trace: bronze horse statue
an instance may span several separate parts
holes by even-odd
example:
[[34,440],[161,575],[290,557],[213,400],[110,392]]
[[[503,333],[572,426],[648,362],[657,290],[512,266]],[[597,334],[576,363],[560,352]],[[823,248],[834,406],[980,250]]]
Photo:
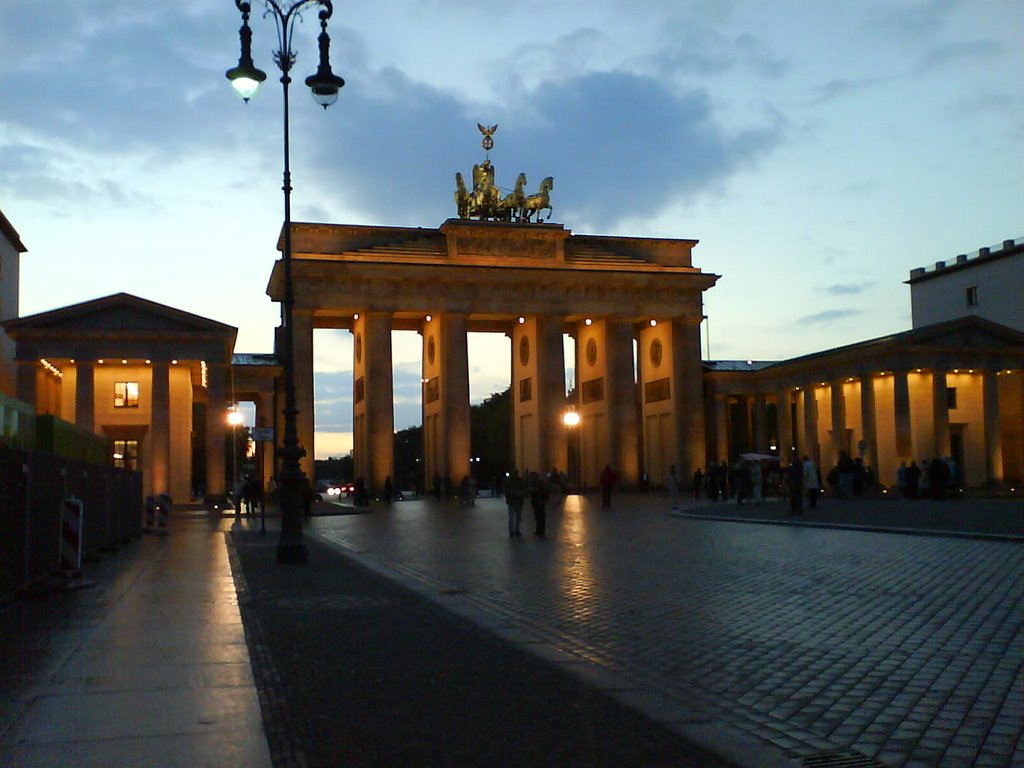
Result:
[[522,220],[529,221],[535,213],[537,224],[541,221],[541,211],[545,210],[549,211],[548,220],[553,213],[553,209],[550,203],[550,198],[549,194],[553,187],[553,177],[549,176],[543,179],[539,187],[538,193],[530,195],[525,200],[522,211]]

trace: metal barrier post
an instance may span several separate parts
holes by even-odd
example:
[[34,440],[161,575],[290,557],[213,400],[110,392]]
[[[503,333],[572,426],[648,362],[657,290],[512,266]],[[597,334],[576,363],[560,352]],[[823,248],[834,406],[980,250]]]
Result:
[[62,500],[58,548],[58,570],[59,588],[65,590],[74,590],[95,586],[95,582],[83,578],[81,568],[84,531],[84,504],[72,495]]
[[144,533],[154,533],[156,525],[155,519],[156,517],[156,499],[151,495],[146,497],[145,502],[145,521],[143,529]]

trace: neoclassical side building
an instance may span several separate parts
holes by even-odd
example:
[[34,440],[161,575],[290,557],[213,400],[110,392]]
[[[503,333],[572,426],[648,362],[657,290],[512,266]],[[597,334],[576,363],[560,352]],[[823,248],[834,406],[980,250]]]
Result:
[[[188,501],[192,492],[193,432],[204,435],[206,492],[212,499],[225,496],[225,435],[230,367],[237,330],[233,327],[124,293],[3,322],[4,329],[16,346],[17,398],[34,406],[36,413],[53,415],[110,438],[114,464],[143,471],[145,494],[168,494],[177,501]],[[205,423],[193,423],[194,403],[205,403]]]

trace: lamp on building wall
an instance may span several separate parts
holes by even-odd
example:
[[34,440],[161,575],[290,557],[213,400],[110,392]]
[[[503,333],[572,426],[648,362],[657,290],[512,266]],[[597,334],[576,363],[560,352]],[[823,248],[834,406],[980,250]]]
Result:
[[570,485],[574,492],[578,493],[580,484],[579,469],[580,458],[579,433],[579,426],[582,418],[573,405],[564,412],[562,420],[567,429],[567,456]]
[[[278,49],[272,54],[282,74],[280,80],[283,87],[283,152],[284,230],[282,260],[284,275],[284,291],[282,305],[284,390],[284,434],[279,453],[282,464],[279,479],[281,529],[276,552],[278,562],[305,563],[309,557],[302,533],[303,485],[307,481],[299,463],[305,452],[298,442],[296,421],[297,413],[294,376],[293,335],[292,317],[294,300],[291,269],[292,253],[290,199],[289,97],[290,71],[296,57],[291,47],[295,21],[301,17],[301,11],[310,6],[319,7],[320,33],[318,37],[319,61],[316,73],[304,79],[315,101],[325,108],[336,101],[344,80],[332,73],[329,60],[330,39],[327,33],[327,23],[333,13],[332,0],[297,0],[293,2],[262,0],[266,14],[274,17],[278,38]],[[234,0],[242,16],[240,35],[241,54],[238,65],[225,73],[234,88],[245,101],[254,96],[266,74],[255,67],[251,54],[252,33],[248,23],[252,5],[242,0]]]

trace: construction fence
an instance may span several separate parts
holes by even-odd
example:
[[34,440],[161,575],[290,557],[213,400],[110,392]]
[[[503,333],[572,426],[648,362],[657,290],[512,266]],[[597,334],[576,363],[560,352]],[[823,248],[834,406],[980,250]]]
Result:
[[86,561],[99,557],[141,535],[143,512],[142,477],[141,473],[59,456],[9,448],[0,448],[0,597],[9,595],[50,574],[58,567],[61,537],[61,518],[64,501],[73,497],[83,505],[82,552]]

